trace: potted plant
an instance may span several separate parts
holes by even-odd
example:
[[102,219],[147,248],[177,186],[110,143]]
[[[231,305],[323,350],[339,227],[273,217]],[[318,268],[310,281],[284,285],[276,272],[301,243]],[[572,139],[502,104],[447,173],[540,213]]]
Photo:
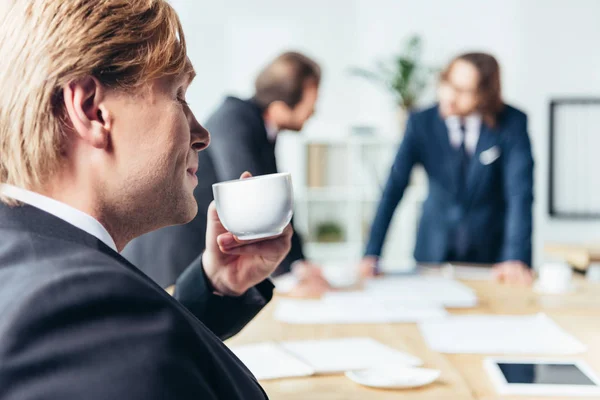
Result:
[[422,50],[422,39],[417,35],[412,35],[405,42],[400,53],[394,56],[392,60],[387,62],[381,61],[376,62],[374,70],[355,67],[351,68],[351,74],[362,77],[385,87],[393,96],[398,107],[398,118],[401,130],[403,130],[409,112],[416,107],[417,102],[420,96],[423,92],[432,76],[438,69],[423,65],[421,60]]
[[340,242],[344,241],[344,234],[343,229],[338,223],[329,221],[320,223],[316,228],[316,238],[317,242],[326,243],[333,243]]

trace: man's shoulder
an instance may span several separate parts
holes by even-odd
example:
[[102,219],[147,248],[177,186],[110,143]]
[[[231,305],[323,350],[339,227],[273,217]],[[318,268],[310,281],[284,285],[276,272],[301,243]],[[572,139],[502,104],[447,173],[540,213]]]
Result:
[[[204,125],[211,133],[216,134],[220,137],[234,135],[253,129],[264,129],[264,122],[257,106],[250,101],[230,96],[225,99],[221,104],[210,116]],[[244,129],[234,129],[236,128],[246,128]]]
[[[198,365],[201,353],[219,346],[219,341],[205,329],[167,293],[148,279],[109,256],[92,249],[79,251],[76,246],[63,247],[63,252],[75,251],[75,255],[54,256],[50,259],[38,255],[0,270],[0,363],[5,366],[0,378],[10,379],[16,393],[29,393],[36,376],[20,374],[15,361],[19,360],[20,369],[52,368],[52,377],[41,386],[50,393],[70,393],[69,398],[79,398],[88,390],[92,398],[104,398],[104,393],[117,393],[138,398],[153,398],[158,390],[178,391],[163,383],[167,380],[177,385],[186,385],[188,391],[196,396],[207,394],[205,378]],[[144,376],[149,381],[139,380],[135,376]],[[177,396],[173,398],[190,398],[182,395]],[[75,381],[68,376],[78,376]]]
[[432,120],[439,117],[439,108],[437,104],[428,107],[415,109],[410,112],[410,118],[415,122],[421,123]]
[[504,142],[510,145],[510,143],[519,142],[523,143],[523,140],[528,136],[527,127],[527,115],[522,111],[517,108],[507,104],[506,103],[498,119],[498,125],[497,130],[501,133]]
[[440,120],[439,109],[437,105],[430,106],[426,108],[415,109],[410,112],[407,124],[407,128],[410,128],[410,132],[413,138],[422,137],[428,137],[434,130],[435,124]]
[[43,236],[25,232],[0,230],[4,242],[0,249],[0,309],[25,307],[32,302],[49,307],[62,304],[84,302],[92,296],[117,299],[132,298],[146,298],[156,296],[160,288],[132,266],[125,261],[120,261],[118,255],[111,256],[105,252],[82,243],[73,242],[56,237]]
[[528,118],[527,117],[526,113],[518,108],[508,104],[505,104],[502,113],[503,118],[508,121],[524,121]]

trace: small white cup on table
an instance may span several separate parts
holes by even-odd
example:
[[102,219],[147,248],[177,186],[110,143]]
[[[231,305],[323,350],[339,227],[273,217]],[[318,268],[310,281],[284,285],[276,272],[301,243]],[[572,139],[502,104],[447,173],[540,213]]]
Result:
[[539,292],[553,294],[559,294],[568,292],[573,290],[572,281],[572,276],[573,272],[571,267],[568,263],[562,262],[550,262],[542,265],[538,272],[538,279],[535,286]]

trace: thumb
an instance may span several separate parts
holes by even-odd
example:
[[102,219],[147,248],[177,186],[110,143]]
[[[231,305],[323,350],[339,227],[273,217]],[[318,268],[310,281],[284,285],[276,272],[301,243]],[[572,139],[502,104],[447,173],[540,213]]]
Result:
[[208,224],[209,226],[216,222],[220,224],[220,220],[218,214],[215,201],[213,199],[210,204],[208,208],[207,214],[207,218]]
[[214,201],[212,201],[208,209],[207,215],[206,238],[206,242],[205,244],[207,249],[213,249],[218,247],[217,242],[217,237],[222,234],[227,232],[221,222],[217,212],[216,206]]
[[240,177],[240,179],[244,179],[252,177],[252,174],[250,172],[246,171],[245,172],[244,171]]

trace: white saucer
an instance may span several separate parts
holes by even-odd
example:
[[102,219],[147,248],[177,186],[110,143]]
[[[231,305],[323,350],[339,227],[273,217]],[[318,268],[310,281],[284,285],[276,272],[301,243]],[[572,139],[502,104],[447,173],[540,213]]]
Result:
[[350,371],[345,374],[348,378],[355,382],[368,387],[391,389],[403,389],[420,387],[434,382],[440,375],[442,371],[422,368],[410,367],[389,366],[387,367],[377,367],[369,369],[354,371]]
[[550,290],[546,288],[538,281],[536,281],[533,286],[534,293],[535,292],[539,294],[564,294],[571,293],[575,291],[575,285],[574,283],[570,283],[564,290],[556,291],[558,290]]

